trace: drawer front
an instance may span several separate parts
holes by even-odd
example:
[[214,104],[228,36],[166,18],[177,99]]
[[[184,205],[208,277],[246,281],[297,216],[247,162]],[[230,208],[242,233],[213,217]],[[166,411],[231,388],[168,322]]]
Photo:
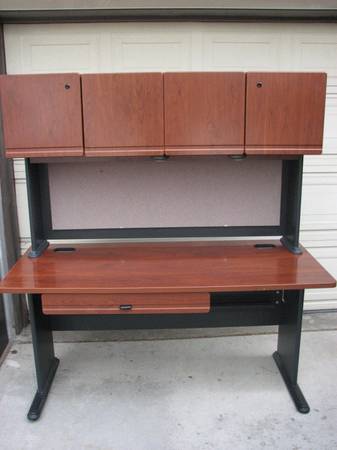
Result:
[[167,293],[163,294],[42,294],[42,306],[44,314],[144,314],[172,314],[189,313],[207,313],[210,309],[210,295],[207,293]]

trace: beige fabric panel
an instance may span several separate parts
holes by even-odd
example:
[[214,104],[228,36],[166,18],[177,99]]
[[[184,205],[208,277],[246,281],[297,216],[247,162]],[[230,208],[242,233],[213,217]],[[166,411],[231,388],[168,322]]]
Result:
[[177,227],[278,225],[280,216],[281,171],[282,163],[278,160],[247,159],[242,161],[234,161],[227,157],[177,157],[160,162],[147,158],[114,158],[101,162],[49,163],[49,174],[52,220],[53,229],[128,228]]

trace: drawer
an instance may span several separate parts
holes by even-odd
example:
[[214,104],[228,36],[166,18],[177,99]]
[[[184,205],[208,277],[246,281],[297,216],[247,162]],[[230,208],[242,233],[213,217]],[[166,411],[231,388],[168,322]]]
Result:
[[209,293],[162,293],[158,294],[42,294],[42,309],[45,314],[148,314],[161,314],[206,313],[210,311],[210,297]]

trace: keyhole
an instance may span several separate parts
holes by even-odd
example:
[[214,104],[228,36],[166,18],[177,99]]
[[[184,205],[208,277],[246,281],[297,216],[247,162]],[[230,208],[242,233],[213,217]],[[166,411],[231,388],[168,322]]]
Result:
[[69,84],[65,84],[65,86],[64,86],[66,90],[70,89],[70,85]]

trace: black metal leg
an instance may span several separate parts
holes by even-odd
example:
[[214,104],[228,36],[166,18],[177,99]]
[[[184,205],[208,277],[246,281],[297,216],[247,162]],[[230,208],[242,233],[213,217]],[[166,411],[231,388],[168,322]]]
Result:
[[41,296],[37,294],[33,294],[28,296],[33,345],[36,371],[37,385],[37,391],[28,413],[28,419],[34,421],[39,418],[46,400],[56,371],[59,363],[59,360],[55,357],[54,352],[53,338],[48,316],[42,314]]
[[302,321],[304,290],[298,291],[284,291],[284,316],[281,325],[279,325],[278,341],[278,350],[272,355],[275,361],[298,411],[304,414],[309,412],[310,408],[301,391],[297,383],[299,357]]

